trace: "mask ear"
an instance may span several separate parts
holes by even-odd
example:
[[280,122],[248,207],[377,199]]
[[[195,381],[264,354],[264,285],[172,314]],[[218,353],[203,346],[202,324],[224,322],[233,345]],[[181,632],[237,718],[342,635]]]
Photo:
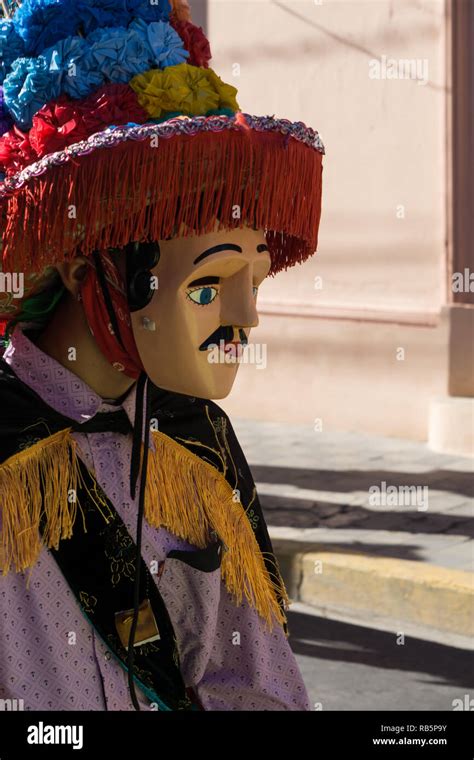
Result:
[[134,242],[127,245],[125,249],[126,253],[126,265],[127,295],[130,312],[141,310],[151,301],[154,291],[151,287],[152,269],[158,264],[160,257],[160,248],[158,242],[144,243],[140,243]]
[[87,275],[90,264],[87,258],[83,256],[78,256],[71,261],[67,262],[62,262],[56,265],[57,270],[65,288],[75,297],[79,295],[81,284]]

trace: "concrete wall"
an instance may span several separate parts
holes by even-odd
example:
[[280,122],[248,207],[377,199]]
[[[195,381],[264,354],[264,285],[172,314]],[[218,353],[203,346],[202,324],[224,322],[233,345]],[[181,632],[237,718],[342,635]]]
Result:
[[[212,65],[222,78],[238,87],[238,102],[243,111],[301,120],[319,130],[326,147],[323,182],[323,213],[317,254],[308,262],[265,282],[259,293],[260,325],[252,333],[252,341],[267,342],[267,370],[244,364],[229,399],[219,402],[231,415],[258,419],[291,420],[310,423],[320,417],[326,429],[357,430],[426,439],[429,403],[435,396],[448,393],[450,316],[447,280],[447,255],[449,188],[449,68],[447,59],[450,4],[440,0],[322,0],[208,0],[206,24],[213,54]],[[402,78],[405,60],[412,61],[411,78]],[[378,60],[382,78],[371,78]],[[384,62],[398,78],[388,78]],[[315,288],[316,277],[322,278],[322,289]]]

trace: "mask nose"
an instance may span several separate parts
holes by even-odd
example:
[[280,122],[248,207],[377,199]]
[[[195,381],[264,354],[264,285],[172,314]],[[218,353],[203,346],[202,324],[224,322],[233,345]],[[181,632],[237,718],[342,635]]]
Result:
[[221,324],[233,325],[236,328],[249,328],[256,327],[259,322],[255,298],[253,292],[253,287],[252,270],[250,265],[246,265],[232,276],[226,279],[222,286],[220,296],[221,310],[220,312]]

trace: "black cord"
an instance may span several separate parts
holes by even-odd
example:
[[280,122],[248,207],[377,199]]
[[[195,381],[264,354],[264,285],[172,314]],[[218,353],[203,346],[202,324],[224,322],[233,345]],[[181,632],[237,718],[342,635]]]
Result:
[[[133,596],[133,618],[128,643],[127,659],[128,679],[131,700],[136,711],[140,711],[133,675],[134,665],[134,642],[138,621],[140,601],[141,551],[148,455],[150,404],[147,382],[147,373],[142,371],[136,385],[136,396],[130,478],[130,492],[132,499],[135,499],[136,487],[139,473],[140,477],[137,524],[134,589]],[[94,251],[93,257],[96,267],[97,274],[113,329],[120,344],[124,347],[99,253]],[[143,425],[145,425],[143,458],[141,454]],[[143,419],[143,410],[145,406],[145,419]]]
[[134,425],[131,462],[130,483],[130,494],[132,499],[135,499],[136,489],[136,485],[140,469],[141,451],[143,424],[143,405],[145,385],[147,378],[146,372],[142,372],[139,377],[136,386],[135,418]]
[[[150,434],[149,418],[150,414],[150,401],[146,374],[142,372],[137,384],[137,393],[134,438],[134,449],[138,448],[140,454],[143,422],[145,427],[144,434],[144,448],[141,471],[137,523],[136,550],[135,566],[134,593],[133,604],[134,608],[133,619],[129,637],[127,665],[128,669],[128,681],[131,699],[136,711],[141,711],[136,694],[133,676],[134,658],[134,643],[139,614],[140,596],[141,556],[142,537],[147,469],[149,440]],[[135,493],[136,478],[138,473],[134,475],[134,483],[131,479],[131,487]],[[137,447],[135,433],[138,427],[139,433],[138,445]],[[145,417],[143,421],[143,401],[145,397]],[[137,418],[138,412],[140,415],[138,422]],[[133,463],[133,454],[136,452],[132,452],[132,465]]]

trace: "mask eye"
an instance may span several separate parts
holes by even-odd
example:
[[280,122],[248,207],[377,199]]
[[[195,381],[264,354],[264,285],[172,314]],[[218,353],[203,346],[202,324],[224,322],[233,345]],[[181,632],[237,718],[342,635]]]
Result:
[[186,294],[193,302],[199,305],[204,306],[208,305],[213,302],[218,294],[218,289],[212,286],[204,286],[193,289]]
[[260,289],[256,286],[254,286],[253,289],[253,294],[254,298],[256,298],[258,293],[258,289]]

